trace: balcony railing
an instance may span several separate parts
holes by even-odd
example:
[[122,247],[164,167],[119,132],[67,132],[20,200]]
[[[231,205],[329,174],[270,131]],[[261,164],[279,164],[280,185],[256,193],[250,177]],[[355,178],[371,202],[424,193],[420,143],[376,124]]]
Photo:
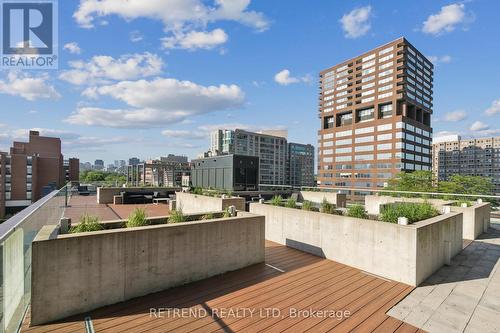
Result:
[[51,225],[58,224],[60,219],[63,215],[68,202],[68,198],[71,192],[67,186],[52,192],[15,215],[0,225],[0,258],[1,262],[0,269],[1,284],[0,288],[0,332],[17,332],[31,300],[31,243],[41,228],[45,225]]

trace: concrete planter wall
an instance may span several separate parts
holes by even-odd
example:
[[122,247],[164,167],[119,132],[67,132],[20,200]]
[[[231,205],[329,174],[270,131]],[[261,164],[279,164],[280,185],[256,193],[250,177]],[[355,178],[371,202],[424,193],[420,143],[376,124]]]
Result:
[[490,224],[490,212],[491,208],[489,203],[476,203],[470,207],[464,207],[454,206],[455,200],[428,199],[416,198],[408,198],[385,196],[367,195],[365,198],[365,208],[369,214],[379,215],[381,206],[389,203],[404,202],[412,202],[419,203],[428,202],[441,212],[444,206],[450,206],[450,210],[453,212],[463,213],[463,239],[475,240],[480,234],[487,231]]
[[491,208],[489,203],[477,203],[472,206],[468,207],[450,206],[451,212],[458,212],[463,214],[463,239],[473,240],[483,233],[487,231],[490,226],[490,220]]
[[238,197],[225,198],[211,197],[207,196],[188,193],[180,192],[176,192],[176,208],[182,210],[186,214],[207,213],[217,211],[222,211],[231,206],[235,206],[237,211],[245,211],[245,199]]
[[305,200],[317,203],[322,203],[324,199],[331,203],[336,205],[337,207],[346,208],[346,194],[342,194],[331,192],[323,192],[305,191],[301,191],[300,194],[303,200]]
[[97,187],[97,203],[102,204],[113,204],[113,197],[116,195],[120,195],[120,193],[124,191],[135,192],[168,192],[172,194],[181,189],[179,188],[155,187]]
[[91,232],[59,235],[56,225],[44,227],[37,236],[32,246],[32,283],[31,324],[36,325],[60,319],[133,298],[241,268],[264,261],[265,240],[264,236],[265,226],[264,217],[242,212],[235,217],[213,220]]
[[265,204],[250,203],[250,213],[266,216],[266,239],[311,253],[390,279],[415,286],[419,284],[448,261],[462,249],[462,213],[450,213],[413,224],[405,226],[383,222],[375,221],[274,206]]

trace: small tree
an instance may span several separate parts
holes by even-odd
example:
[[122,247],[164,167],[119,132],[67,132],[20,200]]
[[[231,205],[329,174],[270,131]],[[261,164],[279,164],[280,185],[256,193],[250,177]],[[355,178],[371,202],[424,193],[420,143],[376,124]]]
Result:
[[468,194],[476,194],[491,195],[493,192],[494,186],[492,183],[490,178],[479,176],[469,176],[456,174],[449,177],[447,181],[439,181],[439,191],[445,193]]
[[388,181],[389,185],[387,189],[397,191],[424,192],[431,192],[434,190],[433,185],[433,176],[431,171],[418,170],[413,172],[402,172],[398,174],[392,178]]

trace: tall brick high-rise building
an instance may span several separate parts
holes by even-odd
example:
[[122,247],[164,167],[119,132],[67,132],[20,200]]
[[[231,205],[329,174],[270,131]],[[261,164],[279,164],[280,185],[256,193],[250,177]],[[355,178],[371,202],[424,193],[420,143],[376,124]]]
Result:
[[432,135],[431,118],[433,106],[433,64],[403,37],[320,72],[320,85],[319,114],[321,121],[318,140],[318,185],[322,187],[344,187],[376,189],[385,185],[389,179],[400,171],[431,170],[431,139]]
[[[9,153],[5,152],[0,152],[0,217],[5,215],[5,211],[9,209],[15,210],[29,205],[33,202],[38,200],[51,190],[61,188],[64,184],[66,179],[63,157],[61,153],[61,140],[58,138],[46,137],[40,136],[38,131],[29,131],[29,142],[14,142]],[[71,178],[78,173],[78,160],[72,163]]]

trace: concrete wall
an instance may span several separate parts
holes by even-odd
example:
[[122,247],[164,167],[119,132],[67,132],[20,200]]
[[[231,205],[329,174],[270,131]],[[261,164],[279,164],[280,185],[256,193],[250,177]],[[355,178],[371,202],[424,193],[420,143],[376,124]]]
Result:
[[491,212],[491,208],[489,203],[477,203],[470,207],[466,207],[450,206],[452,212],[458,212],[463,213],[463,239],[473,240],[483,233],[487,231],[490,225]]
[[176,192],[176,208],[182,210],[184,214],[208,213],[211,212],[222,211],[231,206],[235,206],[237,210],[241,211],[245,211],[245,199],[237,197],[227,198],[226,199],[188,193],[180,192]]
[[153,187],[125,187],[127,188],[119,187],[97,187],[97,203],[102,204],[113,204],[113,196],[118,195],[123,191],[136,192],[163,192],[167,191],[172,192],[172,194],[176,191],[180,190],[180,188]]
[[415,286],[419,284],[427,277],[444,264],[453,256],[461,250],[462,244],[462,215],[458,213],[451,213],[406,226],[388,223],[313,212],[256,203],[250,203],[250,213],[266,216],[266,239],[317,255],[387,278]]
[[236,217],[224,219],[102,231],[76,234],[54,235],[55,226],[44,227],[37,236],[32,246],[32,279],[31,324],[36,325],[60,319],[104,306],[202,279],[229,271],[235,270],[264,261],[265,240],[264,236],[265,226],[264,217],[246,213]]
[[305,200],[317,203],[322,203],[324,199],[333,204],[337,206],[342,208],[346,207],[346,194],[342,194],[331,192],[325,192],[305,191],[301,191],[300,194],[303,200]]
[[380,214],[380,206],[386,204],[390,203],[403,202],[410,202],[421,203],[428,202],[432,204],[435,208],[441,211],[442,206],[451,204],[451,203],[455,202],[451,200],[433,199],[413,198],[399,197],[385,196],[371,195],[365,195],[365,209],[369,215],[376,215]]

